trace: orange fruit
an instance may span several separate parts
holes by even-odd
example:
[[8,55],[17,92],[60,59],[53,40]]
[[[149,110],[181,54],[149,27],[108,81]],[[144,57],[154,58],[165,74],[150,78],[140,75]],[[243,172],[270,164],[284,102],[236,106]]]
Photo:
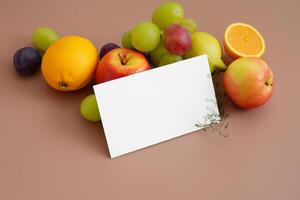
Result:
[[265,43],[263,38],[259,32],[253,27],[250,25],[243,23],[233,23],[227,27],[224,36],[224,47],[226,54],[232,58],[232,59],[236,59],[240,57],[261,57],[265,51]]
[[85,86],[93,79],[97,64],[98,58],[98,54],[96,49],[92,42],[87,39],[77,36],[67,36],[60,39],[54,43],[48,48],[43,57],[41,67],[43,76],[49,85],[53,88],[60,91],[72,91],[80,89]]

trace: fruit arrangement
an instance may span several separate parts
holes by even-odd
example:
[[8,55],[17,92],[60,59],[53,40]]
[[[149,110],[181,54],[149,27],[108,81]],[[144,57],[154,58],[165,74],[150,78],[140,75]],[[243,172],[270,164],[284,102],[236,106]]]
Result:
[[[198,30],[196,22],[192,19],[185,17],[183,6],[179,3],[167,2],[160,5],[154,10],[151,21],[146,21],[139,23],[120,37],[122,46],[112,43],[108,43],[103,46],[98,54],[96,47],[88,39],[77,36],[68,36],[60,37],[54,30],[44,27],[36,29],[31,36],[35,47],[25,47],[17,50],[13,59],[15,69],[21,76],[27,76],[36,72],[41,65],[42,75],[49,86],[56,90],[64,92],[78,90],[92,82],[101,83],[144,71],[201,55],[207,54],[211,72],[213,75],[219,72],[223,73],[223,85],[226,93],[235,105],[245,109],[255,108],[264,104],[271,97],[273,85],[273,74],[267,63],[260,58],[265,53],[265,43],[261,34],[253,26],[242,23],[233,23],[226,28],[223,40],[225,53],[234,61],[226,67],[222,59],[222,45],[212,34]],[[80,114],[89,121],[101,121],[95,96],[91,94],[82,100],[80,107]]]

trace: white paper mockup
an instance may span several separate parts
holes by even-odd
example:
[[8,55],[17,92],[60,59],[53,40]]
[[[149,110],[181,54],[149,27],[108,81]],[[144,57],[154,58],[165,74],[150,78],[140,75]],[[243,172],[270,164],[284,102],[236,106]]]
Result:
[[215,124],[219,119],[219,114],[213,85],[209,68],[207,56],[203,55],[139,73],[100,84],[94,86],[94,89],[108,146],[111,158],[115,157],[159,143],[182,135],[196,131],[212,123],[211,118]]

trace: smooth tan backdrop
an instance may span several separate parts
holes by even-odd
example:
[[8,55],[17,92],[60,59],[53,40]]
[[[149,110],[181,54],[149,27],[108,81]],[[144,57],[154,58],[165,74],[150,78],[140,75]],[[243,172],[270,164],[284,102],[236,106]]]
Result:
[[80,35],[91,39],[98,49],[106,42],[120,43],[121,34],[130,29],[138,22],[150,19],[152,11],[161,2],[140,0],[114,1],[88,0],[83,1],[61,0],[42,1],[38,0],[0,0],[0,7],[0,89],[1,93],[0,104],[0,199],[3,200],[104,199],[152,200],[159,199],[251,200],[296,200],[300,199],[300,146],[299,113],[300,109],[299,80],[299,7],[299,1],[257,0],[248,1],[236,0],[217,1],[207,0],[197,1],[190,0],[182,1],[185,7],[186,16],[196,19],[200,31],[208,31],[221,40],[225,27],[232,22],[247,22],[258,28],[266,40],[267,48],[264,58],[272,68],[275,75],[275,88],[273,98],[264,106],[255,110],[243,111],[229,104],[228,109],[231,115],[228,137],[219,136],[217,131],[200,131],[133,153],[111,160],[108,155],[107,147],[101,125],[97,123],[90,123],[82,119],[79,114],[79,106],[81,99],[91,92],[89,88],[73,93],[59,93],[49,88],[45,83],[40,72],[31,77],[23,78],[16,74],[12,65],[13,54],[18,48],[31,45],[31,33],[37,26],[50,26],[63,35]]

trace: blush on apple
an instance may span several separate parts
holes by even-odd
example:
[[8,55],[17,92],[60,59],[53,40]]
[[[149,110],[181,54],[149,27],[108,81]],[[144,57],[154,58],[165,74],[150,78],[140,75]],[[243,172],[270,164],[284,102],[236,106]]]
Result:
[[245,109],[249,109],[258,107],[266,103],[271,96],[273,87],[273,74],[269,66],[262,59],[258,58],[239,58],[230,64],[227,69],[224,75],[224,87],[225,91],[233,102],[240,107]]
[[110,51],[102,58],[98,64],[98,67],[96,73],[96,83],[100,83],[108,81],[140,72],[147,70],[151,68],[148,62],[144,56],[140,53],[133,50],[128,49],[124,48],[118,48]]
[[173,24],[166,28],[163,34],[163,42],[164,46],[169,52],[170,53],[176,55],[184,55],[189,49],[191,45],[191,38],[189,32],[184,28],[177,24]]

